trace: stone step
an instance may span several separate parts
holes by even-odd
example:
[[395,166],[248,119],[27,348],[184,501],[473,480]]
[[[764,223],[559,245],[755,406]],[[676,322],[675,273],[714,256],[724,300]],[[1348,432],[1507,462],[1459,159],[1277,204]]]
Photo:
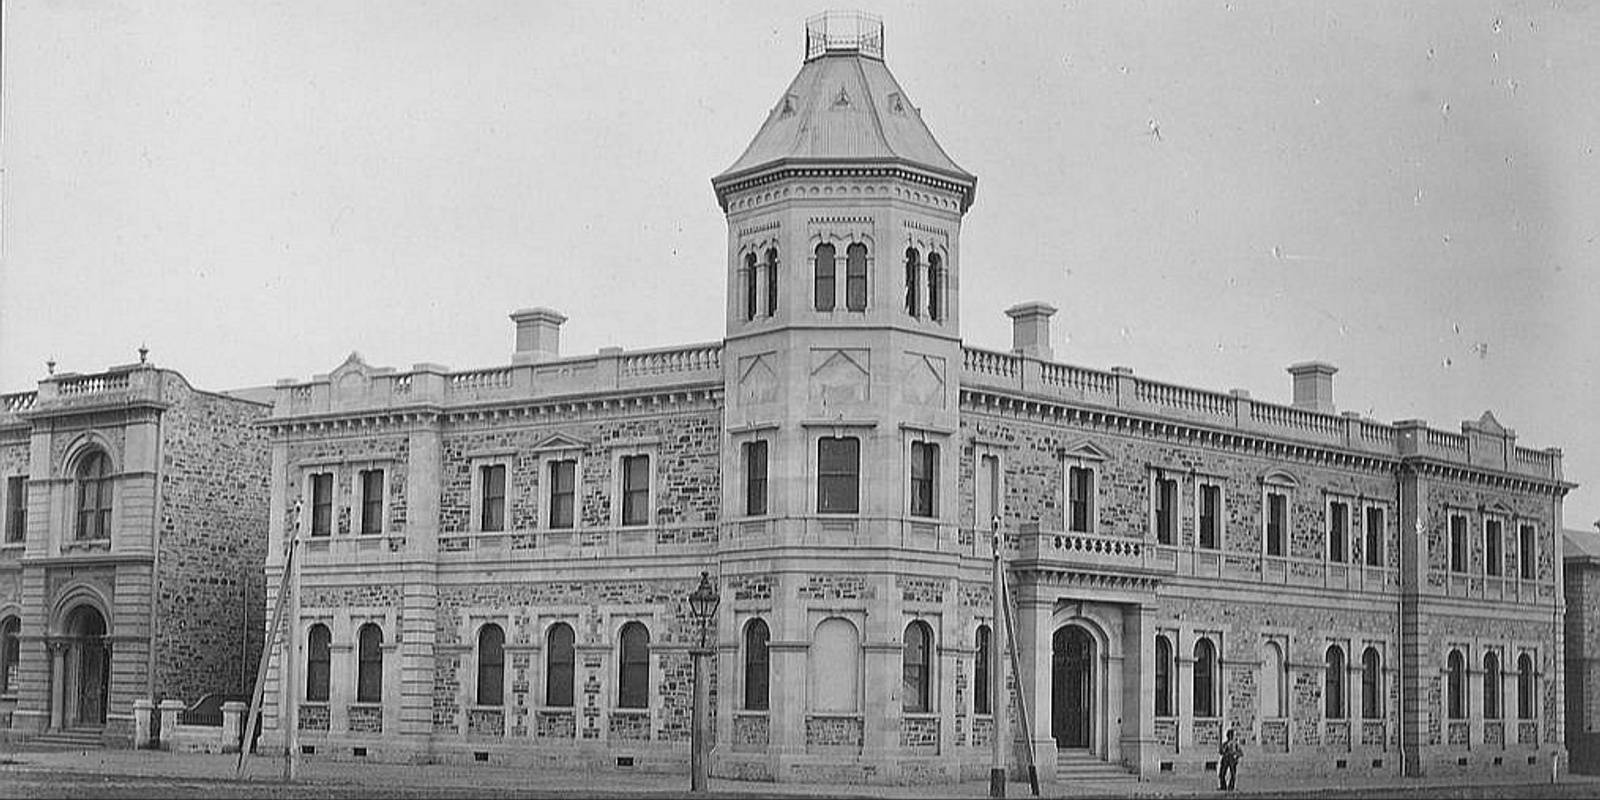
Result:
[[1098,757],[1085,751],[1064,750],[1058,751],[1057,762],[1057,781],[1095,781],[1134,782],[1138,777],[1119,764],[1113,764],[1102,760]]
[[73,728],[62,730],[45,732],[23,742],[22,746],[37,749],[66,750],[77,749],[81,750],[92,749],[99,749],[103,748],[102,731],[98,728]]

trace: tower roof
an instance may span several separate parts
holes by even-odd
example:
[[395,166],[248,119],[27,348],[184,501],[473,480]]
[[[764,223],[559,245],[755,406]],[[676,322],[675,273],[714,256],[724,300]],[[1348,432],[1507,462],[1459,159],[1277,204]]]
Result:
[[768,171],[800,166],[901,166],[956,184],[963,194],[963,208],[970,204],[977,177],[960,168],[943,150],[882,60],[882,26],[875,16],[834,12],[807,20],[807,55],[802,67],[741,156],[712,181],[722,203],[728,190]]

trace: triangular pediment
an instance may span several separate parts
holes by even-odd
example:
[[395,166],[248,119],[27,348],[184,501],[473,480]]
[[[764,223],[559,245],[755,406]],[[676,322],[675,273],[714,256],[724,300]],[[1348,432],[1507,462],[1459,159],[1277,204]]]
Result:
[[343,362],[330,373],[330,378],[336,380],[354,372],[364,376],[368,375],[372,370],[371,366],[367,364],[358,351],[352,351]]
[[1089,439],[1080,439],[1062,449],[1059,453],[1064,457],[1100,461],[1108,460],[1111,456],[1110,452]]
[[1463,428],[1471,428],[1483,433],[1502,436],[1506,435],[1509,431],[1495,418],[1491,411],[1486,410],[1477,421],[1464,424]]
[[538,440],[530,450],[537,452],[571,450],[586,450],[590,443],[587,439],[563,432],[554,432]]

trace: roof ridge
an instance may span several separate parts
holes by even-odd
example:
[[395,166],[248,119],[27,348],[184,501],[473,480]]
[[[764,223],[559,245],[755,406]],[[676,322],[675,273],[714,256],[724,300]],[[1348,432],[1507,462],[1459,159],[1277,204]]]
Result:
[[[879,143],[885,152],[889,153],[893,157],[906,158],[906,154],[898,152],[896,148],[892,146],[883,127],[883,121],[873,97],[872,86],[863,65],[865,57],[858,55],[853,58],[853,65],[857,73],[866,101],[872,126],[878,137]],[[900,89],[897,81],[893,81],[896,89]]]

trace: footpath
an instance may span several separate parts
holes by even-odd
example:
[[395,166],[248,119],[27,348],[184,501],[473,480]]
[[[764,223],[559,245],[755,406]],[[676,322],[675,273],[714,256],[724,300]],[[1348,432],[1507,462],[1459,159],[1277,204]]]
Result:
[[[621,797],[687,792],[688,775],[621,771],[593,772],[538,770],[487,764],[408,765],[308,757],[301,762],[297,783],[307,786],[394,787],[480,790],[602,793]],[[125,750],[86,750],[40,751],[0,747],[0,784],[8,773],[62,773],[205,781],[234,781],[237,755]],[[1368,790],[1376,796],[1397,795],[1416,789],[1480,791],[1493,785],[1526,786],[1528,781],[1475,777],[1467,784],[1460,778],[1379,779],[1375,778],[1310,778],[1278,779],[1245,771],[1233,796],[1300,796],[1327,790]],[[725,796],[767,796],[884,798],[986,797],[989,789],[985,780],[932,786],[813,785],[711,779],[710,793]],[[1219,797],[1214,775],[1146,781],[1080,782],[1043,788],[1047,797]],[[263,784],[282,782],[284,775],[283,759],[249,755],[242,779]],[[1600,777],[1572,775],[1562,777],[1564,795],[1600,797]],[[1031,797],[1027,783],[1012,782],[1007,787],[1008,798]]]

